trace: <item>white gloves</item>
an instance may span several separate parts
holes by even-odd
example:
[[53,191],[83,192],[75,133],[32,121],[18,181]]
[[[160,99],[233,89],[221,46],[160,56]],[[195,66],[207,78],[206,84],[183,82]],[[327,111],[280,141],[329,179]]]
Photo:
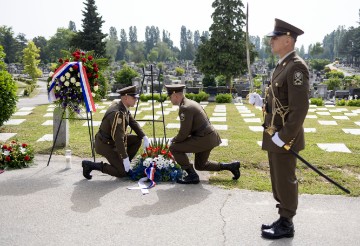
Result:
[[285,142],[284,142],[279,138],[278,133],[277,131],[272,138],[273,143],[274,143],[281,148],[282,147],[285,145]]
[[130,164],[129,157],[128,157],[124,159],[123,160],[123,164],[126,172],[128,172],[130,169]]
[[146,136],[143,137],[144,143],[144,148],[145,150],[148,146],[149,148],[149,138]]

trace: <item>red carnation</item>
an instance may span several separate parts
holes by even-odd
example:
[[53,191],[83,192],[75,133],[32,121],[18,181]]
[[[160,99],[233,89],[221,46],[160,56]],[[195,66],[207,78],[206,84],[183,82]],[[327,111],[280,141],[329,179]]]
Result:
[[65,62],[69,62],[69,59],[66,59]]
[[93,60],[93,58],[90,54],[90,56],[88,56],[88,60],[91,60],[89,61]]
[[92,73],[87,73],[87,77],[90,78],[92,77]]
[[24,142],[22,145],[23,148],[26,148],[27,146],[26,142],[25,144]]
[[11,160],[10,156],[9,155],[5,157],[5,161],[10,162]]
[[77,69],[79,68],[77,64],[75,64],[74,66],[73,64],[73,69],[75,70],[79,70]]
[[59,58],[58,61],[59,63],[63,63],[63,59],[61,58]]
[[82,58],[82,62],[85,63],[86,62],[86,58]]
[[94,68],[99,66],[95,63],[94,62],[92,66],[94,67]]
[[24,158],[25,161],[29,161],[30,160],[30,156],[28,155],[27,154]]
[[98,67],[95,67],[94,70],[96,72],[100,71],[99,70]]
[[83,52],[80,53],[82,54],[80,55],[85,56],[85,53]]
[[2,147],[2,149],[7,149],[7,145],[5,143]]
[[80,56],[81,55],[77,54],[73,57],[75,57],[74,60],[77,61],[80,59]]
[[95,74],[94,77],[97,78],[98,78],[98,74]]

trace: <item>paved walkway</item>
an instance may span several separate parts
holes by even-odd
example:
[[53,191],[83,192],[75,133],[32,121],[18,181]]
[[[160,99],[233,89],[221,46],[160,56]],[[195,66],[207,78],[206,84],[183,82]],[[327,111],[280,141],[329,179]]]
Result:
[[36,166],[20,170],[7,171],[0,175],[0,239],[1,245],[154,245],[300,245],[358,245],[360,238],[360,198],[355,198],[342,196],[300,195],[298,214],[294,220],[296,232],[294,239],[283,239],[276,241],[266,240],[260,237],[260,223],[273,221],[276,217],[275,203],[270,193],[235,189],[229,190],[211,186],[204,178],[199,185],[184,185],[168,183],[160,184],[150,190],[150,194],[142,196],[139,190],[126,189],[137,184],[129,179],[119,179],[94,171],[93,179],[89,181],[82,177],[81,159],[73,157],[71,169],[65,169],[65,158],[61,156],[52,156],[50,165],[46,166],[49,156],[39,154],[35,159]]
[[[262,239],[260,235],[260,224],[266,222],[271,222],[277,218],[275,204],[271,193],[235,189],[229,190],[209,185],[206,174],[199,185],[186,185],[163,183],[150,190],[150,194],[142,196],[139,190],[126,189],[137,184],[127,179],[118,179],[95,171],[92,180],[88,181],[82,177],[81,158],[72,157],[72,169],[65,169],[65,156],[52,156],[49,166],[47,166],[49,155],[36,155],[34,167],[19,170],[7,171],[0,175],[0,245],[140,245],[212,245],[217,246],[230,245],[358,245],[360,240],[360,198],[342,196],[300,195],[298,214],[294,219],[296,233],[294,238],[274,241]],[[36,99],[31,99],[36,103]]]

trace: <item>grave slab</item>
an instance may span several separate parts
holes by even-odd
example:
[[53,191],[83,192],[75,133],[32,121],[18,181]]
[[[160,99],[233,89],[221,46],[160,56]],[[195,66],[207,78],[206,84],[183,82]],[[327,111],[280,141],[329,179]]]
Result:
[[223,147],[229,146],[228,145],[228,139],[221,139],[221,144],[218,146]]
[[153,120],[157,120],[161,117],[158,115],[153,115],[155,116],[151,115],[145,115],[143,118],[143,120],[150,120],[155,119]]
[[261,123],[261,119],[259,118],[244,118],[243,120],[247,123]]
[[50,105],[46,111],[49,112],[53,112],[54,110],[54,108],[51,108]]
[[257,143],[261,148],[262,146],[262,141],[257,141]]
[[319,115],[326,116],[331,115],[330,112],[315,112]]
[[226,117],[227,115],[227,113],[213,113],[212,116],[217,117]]
[[179,129],[180,127],[180,123],[168,123],[166,126],[166,128],[171,129]]
[[329,112],[334,113],[340,113],[343,112],[339,109],[330,109]]
[[99,113],[103,114],[107,113],[106,112],[105,108],[103,111],[102,109]]
[[165,111],[165,109],[163,113],[162,111],[158,111],[157,110],[156,115],[160,115],[164,114],[165,115],[169,115],[170,113],[170,111]]
[[344,115],[349,117],[358,116],[358,113],[344,113]]
[[16,112],[12,115],[17,116],[24,116],[28,115],[32,113],[32,111],[23,111],[19,112],[20,111]]
[[[214,112],[219,113],[225,113],[226,112],[226,108],[216,108],[215,107]],[[203,106],[205,106],[204,104]]]
[[317,143],[317,146],[321,149],[328,152],[336,152],[351,153],[351,152],[346,146],[344,143]]
[[355,135],[360,135],[360,129],[342,129],[345,133]]
[[212,122],[226,122],[226,117],[210,117],[209,121],[210,120]]
[[[93,119],[93,126],[100,126],[101,122],[102,121],[94,121]],[[87,128],[88,124],[87,122],[86,122],[81,126],[86,126]],[[89,123],[91,127],[91,123],[89,121]]]
[[358,122],[353,122],[357,125],[360,126],[360,121]]
[[315,115],[307,115],[306,118],[310,119],[314,119],[319,118]]
[[243,117],[253,117],[256,115],[253,113],[244,113],[240,115]]
[[304,128],[304,132],[307,133],[315,133],[316,132],[316,128]]
[[25,119],[11,119],[3,123],[5,125],[19,125],[25,121],[27,120]]
[[41,125],[46,126],[52,126],[53,124],[53,120],[47,120]]
[[318,108],[315,110],[320,111],[328,111],[328,109],[326,108]]
[[201,105],[208,105],[209,102],[205,101],[201,101],[200,104]]
[[42,116],[44,117],[53,117],[53,113],[47,113]]
[[37,142],[48,141],[53,141],[53,134],[47,134],[43,135],[39,140],[38,138]]
[[332,116],[334,119],[339,120],[348,120],[350,119],[346,116]]
[[308,112],[315,112],[317,110],[315,109],[308,109]]
[[318,123],[322,125],[338,125],[336,121],[323,121],[319,120]]
[[0,141],[4,142],[16,135],[18,133],[0,133]]
[[264,130],[265,129],[261,126],[249,126],[249,128],[251,131],[258,132],[263,132]]
[[19,111],[31,111],[36,107],[23,107],[18,110]]

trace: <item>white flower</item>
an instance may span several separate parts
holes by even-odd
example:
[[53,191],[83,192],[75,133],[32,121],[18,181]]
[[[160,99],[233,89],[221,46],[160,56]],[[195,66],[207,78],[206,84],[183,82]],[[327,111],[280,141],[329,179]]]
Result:
[[61,82],[64,82],[65,81],[65,77],[63,76],[61,76],[60,79]]
[[94,86],[94,91],[97,91],[98,90],[98,86]]
[[76,80],[73,76],[70,80],[71,83],[75,83],[76,81]]
[[61,87],[57,86],[54,88],[58,91],[61,89],[59,88]]
[[97,95],[95,93],[91,93],[93,98],[94,97]]
[[75,86],[76,85],[78,88],[80,86],[80,82],[76,82]]
[[26,148],[20,147],[19,149],[22,154],[25,154],[26,152]]
[[73,70],[72,66],[71,68],[70,66],[69,71],[72,72]]
[[69,81],[67,81],[63,84],[68,87],[70,85]]
[[51,77],[54,75],[54,72],[50,72],[48,76]]
[[10,151],[6,150],[4,150],[4,155],[6,156],[10,155]]
[[65,75],[66,78],[69,79],[71,75],[68,71]]

